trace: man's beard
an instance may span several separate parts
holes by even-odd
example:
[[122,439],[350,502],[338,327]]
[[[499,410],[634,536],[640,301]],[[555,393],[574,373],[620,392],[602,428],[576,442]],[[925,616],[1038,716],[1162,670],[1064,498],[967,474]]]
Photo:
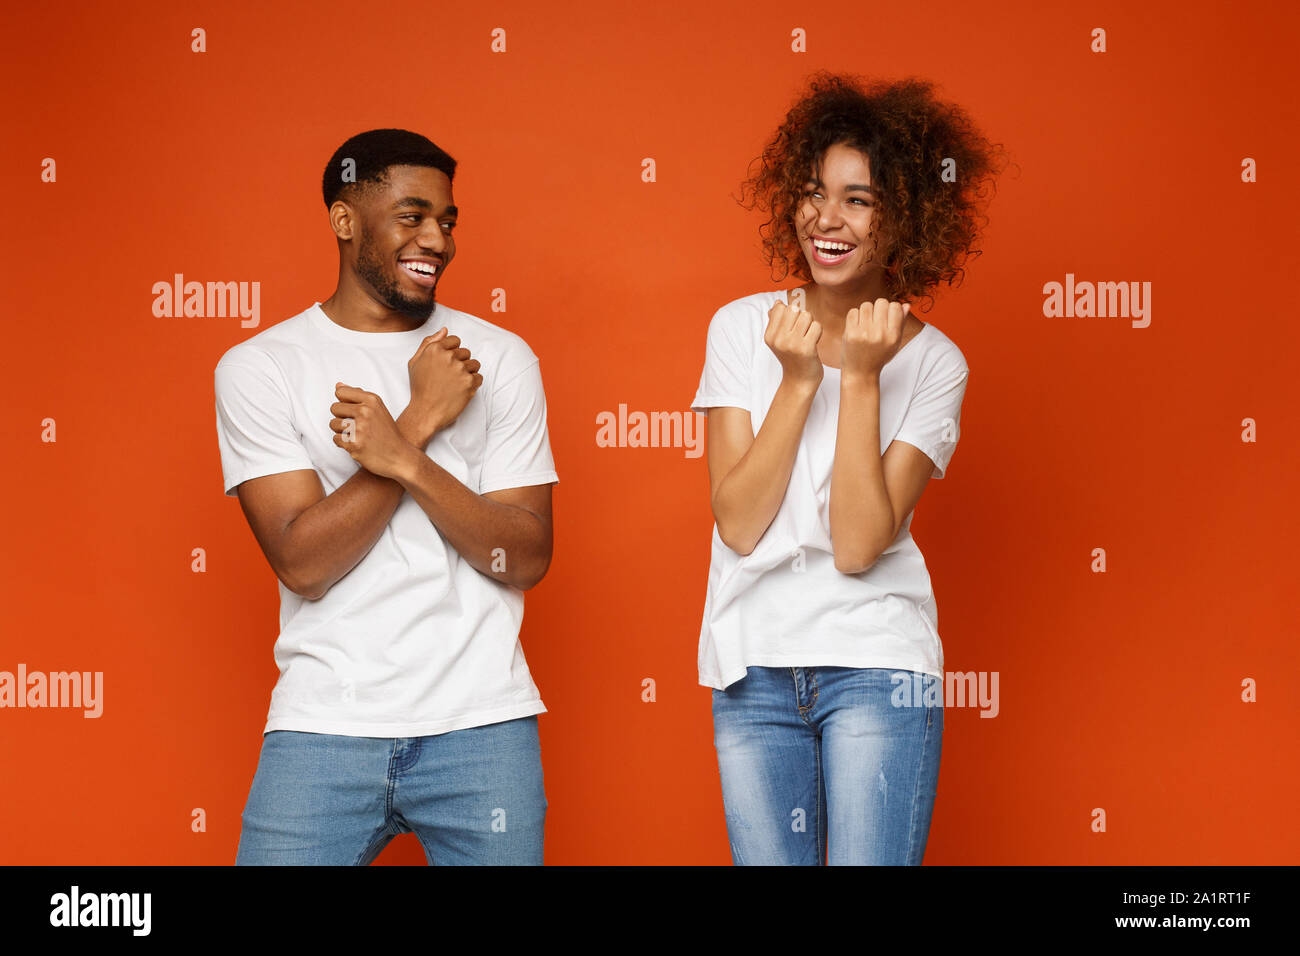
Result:
[[429,300],[405,293],[398,281],[386,273],[383,262],[375,252],[375,247],[362,233],[357,268],[358,274],[371,285],[384,303],[392,310],[413,319],[427,319],[434,307],[433,289]]

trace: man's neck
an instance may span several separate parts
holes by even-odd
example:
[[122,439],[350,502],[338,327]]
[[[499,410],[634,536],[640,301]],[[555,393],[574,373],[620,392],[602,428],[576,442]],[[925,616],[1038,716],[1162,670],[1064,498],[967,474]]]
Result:
[[[321,309],[329,319],[342,327],[353,331],[383,333],[410,331],[421,327],[427,320],[428,316],[414,318],[392,310],[377,301],[362,290],[339,285],[328,299],[321,303]],[[431,303],[430,312],[435,307]]]

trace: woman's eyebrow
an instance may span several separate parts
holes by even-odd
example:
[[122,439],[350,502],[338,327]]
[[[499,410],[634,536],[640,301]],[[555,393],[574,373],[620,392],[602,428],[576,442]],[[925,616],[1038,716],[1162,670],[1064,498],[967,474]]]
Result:
[[[875,194],[876,190],[873,186],[868,185],[852,184],[845,187],[845,191],[862,191]],[[806,184],[821,187],[825,185],[820,179],[809,179]]]

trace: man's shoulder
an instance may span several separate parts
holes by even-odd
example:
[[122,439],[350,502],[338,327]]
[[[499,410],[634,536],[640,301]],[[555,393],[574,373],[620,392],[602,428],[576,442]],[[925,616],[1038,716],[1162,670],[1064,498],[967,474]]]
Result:
[[445,319],[435,316],[434,325],[440,328],[445,325],[451,333],[461,338],[463,346],[469,349],[472,357],[479,358],[482,365],[491,367],[494,372],[508,378],[534,362],[538,361],[538,357],[523,336],[471,313],[439,304],[438,312],[446,311]]
[[238,365],[265,368],[270,364],[274,364],[274,356],[278,352],[301,345],[311,332],[311,312],[317,306],[312,306],[293,316],[268,327],[248,338],[229,347],[219,360],[217,367],[221,368]]

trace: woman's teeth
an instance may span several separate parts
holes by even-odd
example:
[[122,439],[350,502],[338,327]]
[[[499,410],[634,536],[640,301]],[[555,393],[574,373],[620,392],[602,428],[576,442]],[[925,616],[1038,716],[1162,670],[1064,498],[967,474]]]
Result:
[[822,262],[831,263],[837,262],[847,257],[856,247],[845,243],[835,243],[813,240],[813,245],[816,257]]

